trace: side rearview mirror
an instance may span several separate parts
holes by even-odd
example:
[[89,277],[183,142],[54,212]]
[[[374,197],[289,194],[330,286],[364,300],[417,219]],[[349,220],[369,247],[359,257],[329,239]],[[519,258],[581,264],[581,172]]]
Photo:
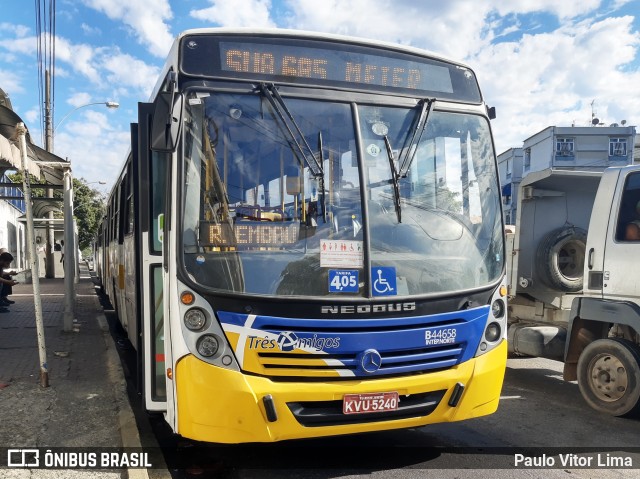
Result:
[[154,111],[151,128],[151,150],[162,152],[170,152],[174,151],[177,145],[182,123],[182,110],[183,96],[179,94],[175,94],[171,92],[163,92],[159,93],[154,103]]

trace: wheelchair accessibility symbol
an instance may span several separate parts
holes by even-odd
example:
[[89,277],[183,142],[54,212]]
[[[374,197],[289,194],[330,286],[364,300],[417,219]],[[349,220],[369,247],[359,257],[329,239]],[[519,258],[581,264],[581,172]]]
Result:
[[396,271],[395,267],[373,267],[372,270],[371,275],[373,283],[372,292],[373,296],[386,296],[397,295],[396,276]]

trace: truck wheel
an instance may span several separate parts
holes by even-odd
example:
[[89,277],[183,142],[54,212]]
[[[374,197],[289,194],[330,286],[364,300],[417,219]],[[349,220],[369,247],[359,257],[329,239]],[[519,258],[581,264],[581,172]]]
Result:
[[579,358],[577,366],[578,385],[584,399],[595,410],[615,416],[632,415],[640,411],[640,349],[632,342],[621,339],[600,339],[589,344],[583,351]]
[[541,279],[548,286],[556,290],[567,292],[576,292],[581,290],[583,286],[584,265],[587,233],[582,228],[574,227],[562,227],[552,231],[543,238],[537,250],[537,262]]

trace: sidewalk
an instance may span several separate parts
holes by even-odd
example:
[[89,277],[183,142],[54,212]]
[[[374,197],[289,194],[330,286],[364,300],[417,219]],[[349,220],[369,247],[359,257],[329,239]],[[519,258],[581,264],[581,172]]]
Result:
[[[40,279],[41,293],[50,388],[42,388],[39,383],[39,361],[32,284],[21,284],[14,287],[10,313],[0,314],[0,446],[0,454],[7,455],[6,448],[90,448],[139,447],[136,424],[127,398],[125,381],[113,340],[109,335],[107,325],[88,269],[84,263],[80,266],[80,278],[76,287],[75,318],[73,332],[63,332],[64,294],[64,279]],[[69,471],[33,469],[0,469],[0,477],[96,477],[113,478],[139,476],[145,470]],[[7,457],[0,457],[0,464],[7,464]]]

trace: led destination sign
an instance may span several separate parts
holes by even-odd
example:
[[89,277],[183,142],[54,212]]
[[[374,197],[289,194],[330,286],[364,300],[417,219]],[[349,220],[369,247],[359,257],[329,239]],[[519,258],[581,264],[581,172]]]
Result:
[[371,55],[350,53],[341,51],[298,47],[276,48],[272,45],[224,43],[220,44],[222,69],[228,71],[289,77],[293,79],[317,79],[356,84],[367,84],[387,87],[436,91],[451,93],[453,89],[448,68],[440,66]]
[[469,69],[438,60],[381,48],[325,41],[293,38],[264,38],[216,37],[204,35],[185,38],[183,51],[182,70],[188,74],[265,81],[324,85],[355,89],[414,92],[418,96],[433,96],[480,102],[480,95],[474,75]]
[[241,223],[236,223],[232,226],[228,224],[220,224],[201,222],[199,229],[199,242],[201,246],[210,247],[257,247],[280,246],[284,244],[292,244],[299,240],[300,225],[295,223],[289,224],[263,222]]

